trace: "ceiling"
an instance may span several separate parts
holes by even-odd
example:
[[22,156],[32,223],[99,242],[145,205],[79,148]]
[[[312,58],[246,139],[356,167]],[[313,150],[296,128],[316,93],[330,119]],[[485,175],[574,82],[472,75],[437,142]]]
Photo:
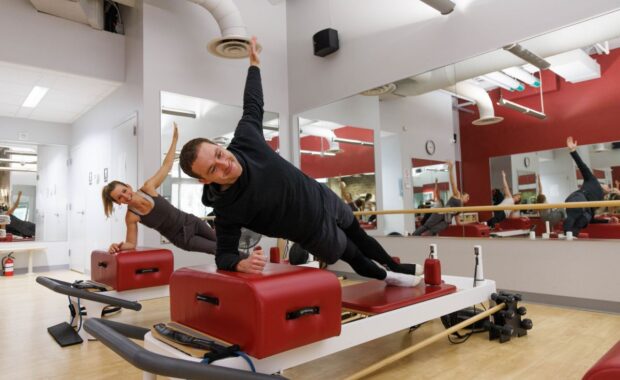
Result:
[[[72,123],[119,87],[123,83],[102,80],[43,69],[0,61],[0,116],[21,118],[60,123]],[[37,106],[33,108],[23,107],[22,104],[34,86],[50,88],[46,94]]]

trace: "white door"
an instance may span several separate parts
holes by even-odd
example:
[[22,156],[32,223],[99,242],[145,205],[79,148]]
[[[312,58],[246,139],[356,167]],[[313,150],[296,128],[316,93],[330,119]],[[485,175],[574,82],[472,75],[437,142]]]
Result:
[[[111,163],[109,172],[108,181],[117,180],[129,184],[136,190],[142,185],[137,183],[138,177],[138,157],[137,134],[137,115],[133,116],[113,129],[111,136]],[[125,218],[126,206],[118,208],[109,220],[112,224],[111,229],[111,242],[117,242],[124,241],[126,236]]]
[[70,167],[71,199],[69,215],[69,238],[70,260],[70,269],[83,273],[85,272],[84,252],[86,245],[86,206],[88,187],[88,174],[84,159],[77,159],[85,156],[84,155],[85,148],[79,145],[71,149],[70,160]]

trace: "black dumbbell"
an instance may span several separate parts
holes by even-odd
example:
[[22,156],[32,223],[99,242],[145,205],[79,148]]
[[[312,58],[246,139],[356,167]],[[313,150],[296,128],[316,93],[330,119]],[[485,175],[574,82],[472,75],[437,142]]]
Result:
[[518,315],[522,316],[526,315],[527,311],[527,308],[522,306],[520,307],[516,310],[516,311]]
[[498,313],[498,314],[505,319],[510,319],[514,318],[515,314],[514,311],[510,310],[503,310]]
[[532,329],[533,325],[533,323],[531,319],[523,319],[521,322],[521,327],[526,330],[528,330]]

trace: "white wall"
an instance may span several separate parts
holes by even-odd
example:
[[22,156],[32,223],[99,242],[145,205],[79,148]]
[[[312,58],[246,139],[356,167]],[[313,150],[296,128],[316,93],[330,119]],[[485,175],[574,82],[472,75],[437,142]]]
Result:
[[[287,2],[287,16],[290,93],[290,111],[295,114],[368,89],[465,59],[538,34],[618,8],[620,0],[602,0],[594,2],[551,0],[544,1],[530,0],[507,0],[503,1],[481,0],[458,2],[454,11],[449,16],[442,16],[437,13],[423,20],[412,16],[409,24],[396,22],[374,34],[364,35],[359,31],[366,27],[364,20],[368,17],[389,20],[392,13],[406,14],[412,6],[402,2],[379,9],[374,9],[370,16],[363,6],[336,7],[331,0],[300,0]],[[330,26],[339,29],[340,50],[334,54],[325,58],[313,56],[312,35],[318,31]],[[358,21],[344,24],[337,25],[343,19]]]
[[29,0],[3,0],[0,15],[0,61],[4,61],[103,79],[121,82],[125,79],[124,61],[125,45],[124,36],[96,30],[87,25],[38,12],[31,4]]
[[[382,170],[383,175],[381,181],[377,183],[377,187],[381,186],[383,197],[383,209],[403,209],[403,172],[401,160],[401,142],[398,134],[390,134],[381,138],[381,156],[380,161],[383,165]],[[399,215],[388,215],[380,217],[383,222],[382,227],[384,235],[393,232],[398,232],[404,235],[406,234],[405,221],[403,216]]]
[[[14,142],[40,144],[55,144],[66,145],[70,143],[71,129],[71,125],[62,123],[58,123],[46,122],[34,120],[18,118],[4,117],[0,116],[0,132],[1,140]],[[26,134],[27,138],[24,140],[20,140],[20,135]]]
[[38,172],[36,209],[36,239],[40,241],[67,241],[67,224],[68,218],[67,214],[68,192],[68,168],[67,164],[68,156],[68,147],[64,145],[60,146],[48,145],[40,145],[37,150],[38,156]]

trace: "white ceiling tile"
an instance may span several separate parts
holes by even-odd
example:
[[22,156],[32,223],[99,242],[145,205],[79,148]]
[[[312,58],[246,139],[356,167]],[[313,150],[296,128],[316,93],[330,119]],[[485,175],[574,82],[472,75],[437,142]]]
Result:
[[14,117],[19,109],[19,106],[10,104],[0,103],[0,116],[5,116]]
[[5,63],[0,62],[0,81],[4,81],[12,83],[17,83],[26,85],[30,86],[34,86],[43,75],[43,72],[40,70],[32,69],[28,67]]
[[26,97],[26,95],[19,95],[12,93],[4,91],[0,88],[0,103],[8,104],[18,106],[19,108],[24,101]]

